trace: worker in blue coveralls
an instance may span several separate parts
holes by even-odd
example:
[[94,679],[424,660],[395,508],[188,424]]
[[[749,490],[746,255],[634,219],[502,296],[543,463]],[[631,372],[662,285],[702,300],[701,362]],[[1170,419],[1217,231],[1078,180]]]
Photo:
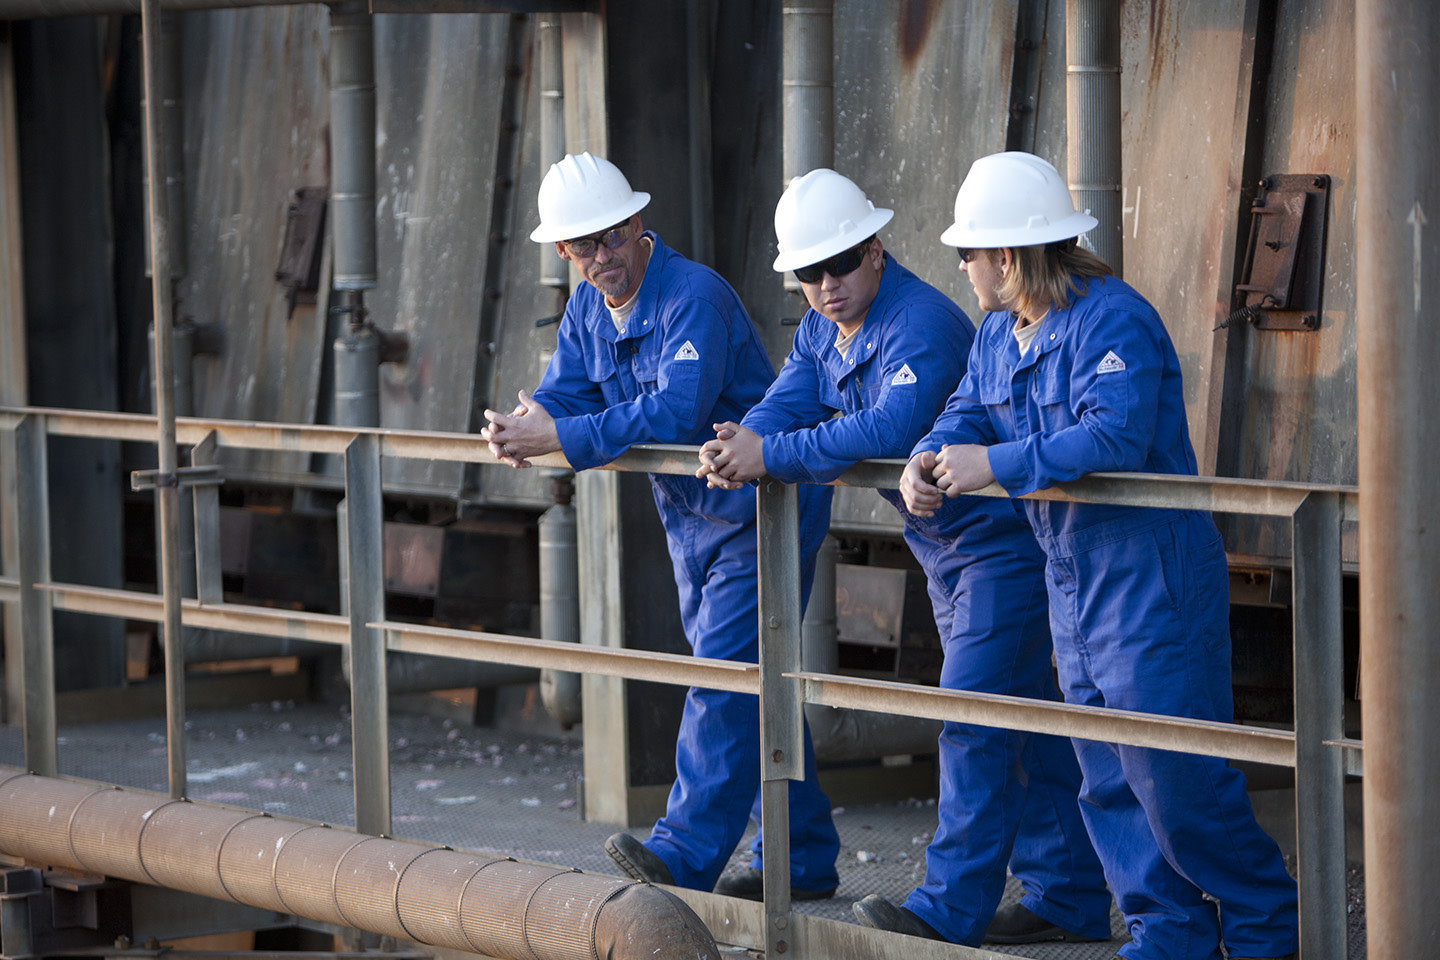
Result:
[[[650,201],[609,161],[582,152],[550,167],[537,197],[541,221],[530,238],[554,247],[586,280],[573,291],[559,325],[556,350],[537,390],[509,414],[487,410],[484,435],[496,457],[515,467],[528,466],[528,458],[560,450],[577,471],[607,463],[638,443],[697,444],[712,435],[711,423],[738,417],[761,398],[775,374],[756,330],[735,291],[714,271],[685,259],[643,228],[639,211]],[[633,879],[710,891],[742,836],[760,785],[759,705],[757,696],[692,687],[685,700],[676,749],[676,778],[665,813],[644,843],[622,832],[606,841],[607,853]],[[696,656],[751,662],[758,660],[756,497],[716,491],[692,476],[651,475],[651,482],[673,564],[685,634]],[[790,784],[792,885],[797,899],[834,895],[839,844],[828,800],[817,784],[814,755],[806,732],[806,779]],[[810,486],[801,490],[802,583],[808,596],[816,551],[828,528],[830,489]]]
[[[957,192],[954,223],[940,239],[960,249],[960,263],[985,311],[966,375],[930,434],[915,446],[900,487],[911,512],[931,516],[949,498],[996,482],[1014,497],[1100,470],[1194,475],[1198,469],[1188,433],[1180,368],[1172,342],[1155,308],[1076,241],[1098,221],[1074,209],[1066,186],[1049,162],[1013,151],[977,159]],[[1223,542],[1207,512],[1026,500],[1026,512],[1046,555],[1051,624],[1062,688],[1071,703],[1214,721],[1233,720],[1227,571]],[[1081,809],[1132,939],[1116,955],[1131,960],[1220,960],[1222,940],[1228,960],[1293,956],[1297,945],[1296,885],[1286,872],[1279,849],[1255,821],[1242,774],[1217,758],[1076,739],[1083,780]]]
[[[790,483],[833,481],[861,458],[904,457],[931,425],[964,372],[975,329],[958,306],[887,254],[877,233],[891,218],[893,211],[875,208],[857,185],[834,170],[818,169],[793,180],[776,207],[777,271],[793,270],[809,304],[779,377],[741,422],[717,423],[717,438],[702,446],[699,475],[730,489],[765,475]],[[900,908],[874,894],[854,905],[859,919],[871,926],[965,945],[1108,939],[1111,899],[1077,805],[1080,773],[1071,744],[1063,738],[950,722],[939,737],[940,791],[937,829],[926,853],[926,878]],[[1044,559],[1021,512],[1011,501],[979,498],[949,501],[930,518],[907,513],[896,490],[880,490],[904,519],[904,538],[925,572],[944,651],[941,687],[1056,700],[1043,578]],[[1023,900],[995,913],[1005,888],[1007,862],[1025,889]]]

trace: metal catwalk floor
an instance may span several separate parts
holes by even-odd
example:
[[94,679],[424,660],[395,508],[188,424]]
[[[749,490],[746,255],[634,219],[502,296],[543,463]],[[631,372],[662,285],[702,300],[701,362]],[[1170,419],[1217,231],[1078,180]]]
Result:
[[[587,872],[616,874],[601,844],[617,827],[580,818],[581,744],[579,734],[562,734],[546,721],[488,729],[401,708],[390,714],[392,823],[396,837],[578,868]],[[350,729],[347,713],[332,706],[276,702],[243,709],[192,712],[186,726],[190,797],[342,825],[353,824]],[[923,851],[935,823],[933,800],[838,806],[835,819],[842,841],[839,896],[829,901],[796,904],[797,912],[852,922],[851,901],[876,891],[899,903],[924,875]],[[164,718],[61,726],[57,749],[61,774],[161,792],[168,790]],[[1109,960],[1122,940],[1107,943],[986,948],[1039,960]],[[18,727],[0,725],[0,765],[23,766],[22,740]],[[1363,895],[1351,894],[1351,909],[1361,912],[1351,927],[1350,958],[1364,960]],[[731,864],[748,861],[748,835]],[[1011,879],[1006,899],[1019,897],[1019,886]],[[1119,913],[1112,914],[1112,929],[1121,936]]]

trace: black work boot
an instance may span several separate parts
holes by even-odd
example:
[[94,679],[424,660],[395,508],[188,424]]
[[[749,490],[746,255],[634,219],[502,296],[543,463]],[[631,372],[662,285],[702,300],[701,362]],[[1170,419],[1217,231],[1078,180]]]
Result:
[[622,832],[614,834],[605,841],[604,846],[607,853],[624,874],[637,881],[669,885],[676,885],[667,864],[634,837]]
[[[754,901],[763,901],[763,874],[761,870],[748,866],[722,876],[713,890],[717,894]],[[817,890],[797,888],[791,885],[790,896],[793,901],[812,901],[828,899],[834,896],[837,888],[833,887]]]
[[1099,939],[1071,931],[1050,922],[1019,903],[999,907],[986,930],[983,942],[1001,944],[1024,944],[1048,942],[1094,942]]
[[852,910],[857,919],[864,925],[877,929],[930,940],[946,941],[945,937],[905,907],[897,907],[878,894],[870,894],[852,905]]

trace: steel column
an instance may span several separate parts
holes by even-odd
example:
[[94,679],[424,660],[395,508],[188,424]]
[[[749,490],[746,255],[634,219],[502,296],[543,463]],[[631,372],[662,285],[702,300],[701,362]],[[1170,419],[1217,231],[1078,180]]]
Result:
[[51,561],[46,434],[43,421],[35,417],[24,417],[11,434],[12,452],[8,458],[14,465],[16,477],[15,495],[7,500],[15,512],[2,518],[5,526],[16,531],[19,548],[18,579],[20,636],[18,664],[9,666],[22,681],[21,710],[26,768],[44,776],[56,776],[57,768],[52,602],[50,595],[39,586],[50,581]]
[[388,763],[388,704],[385,673],[386,657],[383,631],[370,625],[384,620],[384,570],[381,471],[378,437],[362,433],[348,446],[345,456],[345,576],[343,588],[350,625],[350,678],[355,796],[355,825],[358,832],[384,836],[391,832],[390,787]]
[[[192,490],[194,512],[196,593],[201,603],[223,603],[218,484],[204,484]],[[192,467],[216,466],[217,436],[212,430],[191,451]]]
[[1430,0],[1371,0],[1355,4],[1356,72],[1355,254],[1359,483],[1362,494],[1359,552],[1361,570],[1361,705],[1366,750],[1364,787],[1368,957],[1372,960],[1410,960],[1440,951],[1440,924],[1431,902],[1440,880],[1440,756],[1433,744],[1440,725],[1440,646],[1434,633],[1440,621],[1440,552],[1433,538],[1440,529],[1440,501],[1435,496],[1435,451],[1440,448],[1440,420],[1433,415],[1440,401],[1440,331],[1433,318],[1440,301],[1440,237],[1428,221],[1440,214],[1440,171],[1433,159],[1440,151],[1440,61],[1427,52],[1440,30],[1440,8]]
[[801,634],[802,621],[798,535],[798,494],[797,487],[771,480],[761,483],[757,495],[760,698],[761,721],[762,819],[765,841],[763,868],[766,956],[777,956],[789,951],[791,939],[789,808],[789,781],[803,779],[805,771],[803,748],[803,715],[799,684],[785,675],[797,673],[802,663]]
[[[540,128],[540,165],[543,170],[564,158],[566,151],[564,112],[563,49],[561,19],[558,14],[541,14],[536,21],[536,41],[540,98],[539,108]],[[563,290],[569,287],[569,267],[552,243],[538,243],[540,266],[538,283]]]
[[[181,618],[182,588],[178,557],[179,499],[174,399],[173,314],[169,224],[166,193],[162,177],[150,177],[148,201],[155,341],[154,356],[158,467],[155,496],[159,527],[160,587],[166,609],[161,635],[165,658],[169,776],[171,795],[178,798],[186,794],[184,652]],[[142,17],[145,142],[149,170],[162,172],[165,136],[163,106],[164,57],[159,0],[143,0]]]
[[[834,166],[834,64],[833,0],[792,0],[782,6],[782,189],[793,179],[814,169]],[[799,283],[788,271],[783,278],[784,289],[799,292]]]
[[[0,23],[0,403],[22,405],[28,401],[27,366],[16,109],[13,62],[12,26],[8,23]],[[4,688],[4,709],[0,716],[5,722],[20,723],[24,689],[19,670],[6,670]],[[16,605],[6,604],[3,610],[3,630],[6,664],[15,664],[21,659],[19,610]],[[13,576],[18,566],[18,539],[14,525],[0,521],[0,569]],[[15,484],[14,461],[6,455],[0,455],[0,510],[12,511]]]
[[1299,878],[1301,954],[1308,960],[1344,960],[1346,953],[1346,903],[1344,774],[1344,751],[1325,742],[1344,738],[1341,534],[1341,497],[1334,493],[1311,493],[1292,519],[1294,567],[1293,571],[1296,823]]

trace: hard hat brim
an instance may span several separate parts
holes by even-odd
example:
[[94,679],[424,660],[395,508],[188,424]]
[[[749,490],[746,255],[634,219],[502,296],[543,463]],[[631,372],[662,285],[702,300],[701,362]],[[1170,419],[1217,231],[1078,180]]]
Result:
[[628,219],[649,204],[651,196],[648,192],[634,191],[629,201],[602,215],[555,225],[540,224],[529,235],[532,241],[541,243],[570,240],[596,233]]
[[828,237],[825,241],[794,251],[783,251],[774,259],[773,270],[781,273],[818,263],[847,249],[875,234],[893,218],[895,211],[885,208],[876,208],[853,229],[844,234]]
[[1078,211],[1052,224],[1048,223],[1032,226],[984,229],[969,224],[955,223],[945,230],[940,237],[941,242],[952,247],[975,249],[992,249],[1040,245],[1080,236],[1098,225],[1098,219],[1085,212]]

